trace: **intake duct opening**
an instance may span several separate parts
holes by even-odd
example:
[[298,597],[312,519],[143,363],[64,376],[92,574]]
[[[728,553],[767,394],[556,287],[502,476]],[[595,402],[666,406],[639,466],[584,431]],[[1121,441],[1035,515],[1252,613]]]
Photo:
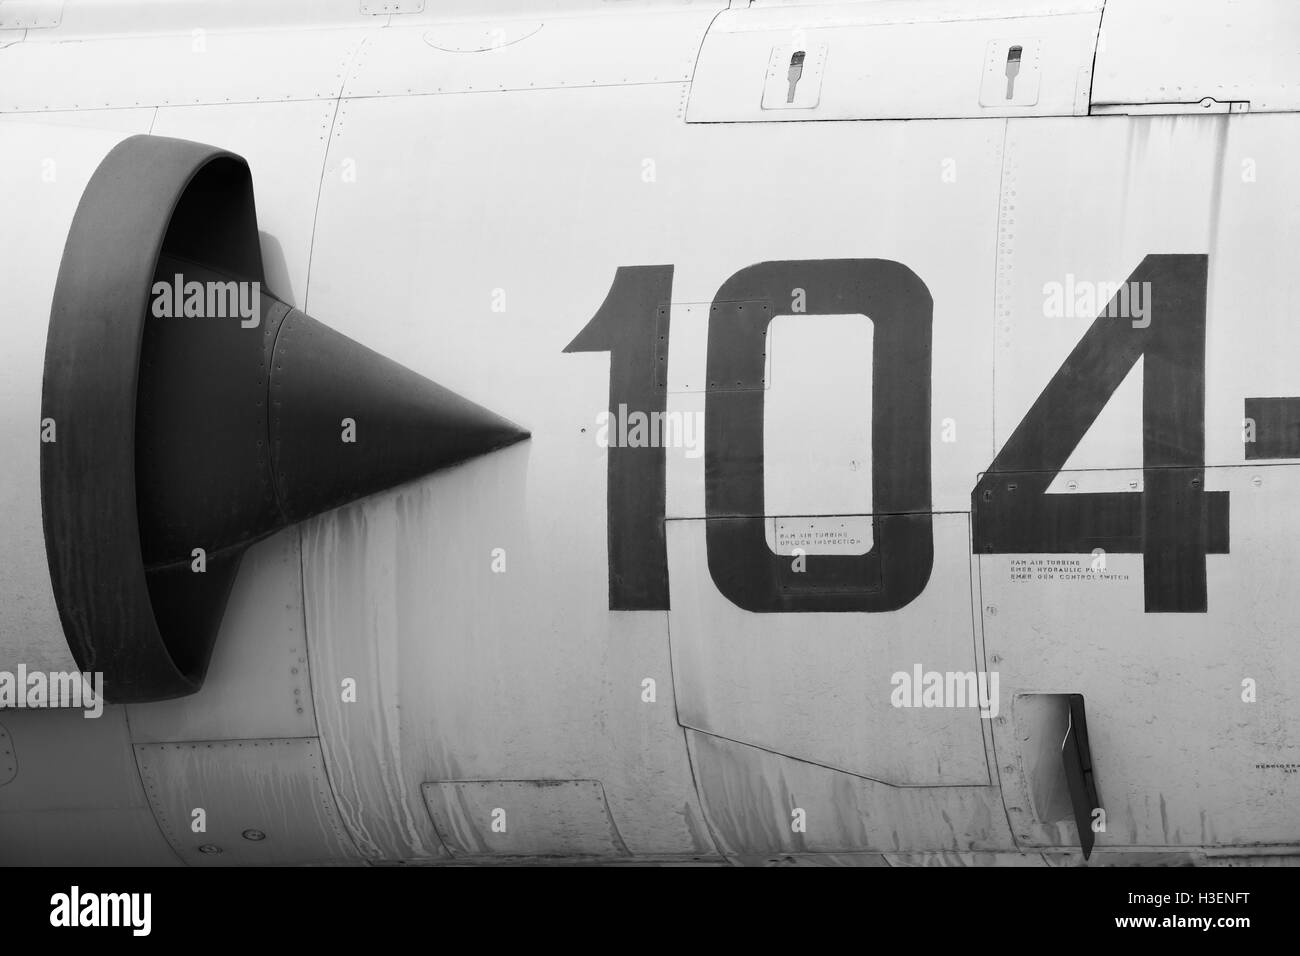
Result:
[[266,290],[249,169],[244,159],[211,146],[163,137],[133,136],[112,149],[92,176],[74,216],[56,284],[46,351],[41,415],[58,424],[58,441],[41,446],[42,512],[52,583],[68,645],[82,670],[104,672],[105,697],[115,703],[160,700],[199,690],[242,554],[251,544],[295,522],[528,437],[521,428],[360,345],[281,301]]

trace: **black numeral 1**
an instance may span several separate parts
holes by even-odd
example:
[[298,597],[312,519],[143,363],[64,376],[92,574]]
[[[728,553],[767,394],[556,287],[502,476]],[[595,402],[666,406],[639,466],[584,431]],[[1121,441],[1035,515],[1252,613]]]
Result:
[[[673,269],[672,265],[619,267],[606,298],[594,316],[564,352],[610,352],[609,413],[616,421],[622,404],[630,413],[661,414],[666,410],[667,351]],[[610,610],[665,610],[670,606],[664,518],[666,505],[665,450],[662,444],[623,447],[611,439],[607,458],[607,519],[609,603]],[[617,430],[611,422],[611,438]]]

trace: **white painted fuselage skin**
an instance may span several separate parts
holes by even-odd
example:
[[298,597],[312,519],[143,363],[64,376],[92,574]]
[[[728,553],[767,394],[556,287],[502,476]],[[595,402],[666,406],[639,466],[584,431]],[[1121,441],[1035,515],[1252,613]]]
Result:
[[[42,532],[37,429],[49,304],[72,214],[97,164],[124,137],[141,133],[207,142],[248,159],[269,291],[334,328],[530,430],[530,440],[296,525],[254,546],[243,562],[202,691],[180,700],[106,707],[96,720],[75,709],[0,708],[0,863],[279,864],[538,859],[760,861],[789,858],[864,865],[1075,864],[1082,859],[1069,797],[1059,789],[1060,718],[1047,695],[1082,694],[1103,821],[1091,862],[1262,862],[1300,852],[1297,613],[1291,580],[1300,538],[1300,467],[1251,455],[1242,412],[1247,398],[1300,396],[1300,273],[1292,266],[1300,221],[1300,85],[1292,82],[1300,14],[1284,0],[1188,5],[1165,0],[795,2],[456,3],[376,16],[361,1],[167,4],[34,1],[22,22],[0,5],[0,390],[0,501],[7,558],[0,564],[0,670],[75,670],[51,592]],[[706,504],[708,359],[714,299],[731,276],[758,263],[885,259],[910,269],[933,303],[928,433],[910,436],[929,452],[932,565],[920,593],[896,610],[753,612],[727,597],[710,571]],[[1229,551],[1205,556],[1205,610],[1148,611],[1142,552],[994,553],[978,548],[971,493],[1120,286],[1151,256],[1206,256],[1205,338],[1204,381],[1204,491],[1228,493]],[[873,431],[909,399],[876,392],[886,316],[814,310],[823,290],[792,287],[773,307],[764,345],[763,496],[770,550],[787,558],[860,554],[886,542],[876,502],[891,465],[873,454]],[[667,609],[610,610],[608,460],[614,450],[608,354],[564,351],[604,303],[619,267],[672,265],[663,410],[680,426],[664,451]],[[1144,494],[1144,357],[1139,358],[1063,464],[1053,463],[1049,495]],[[1161,323],[1160,310],[1105,321]],[[1068,429],[1068,401],[1047,412]],[[953,700],[967,674],[976,699]]]

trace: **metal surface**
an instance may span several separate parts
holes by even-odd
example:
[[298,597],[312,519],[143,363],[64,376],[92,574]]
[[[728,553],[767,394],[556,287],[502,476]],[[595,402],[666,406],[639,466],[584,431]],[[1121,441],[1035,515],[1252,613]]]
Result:
[[1294,111],[1300,107],[1300,50],[1295,41],[1300,34],[1300,7],[1289,0],[1198,0],[1194,4],[1177,0],[1107,0],[1097,56],[1091,97],[1093,108],[1126,104],[1151,106],[1155,110],[1179,112],[1182,104],[1198,104],[1203,98],[1248,103],[1250,112]]
[[[567,16],[545,21],[543,28],[516,42],[505,42],[513,26],[506,22],[496,42],[485,51],[451,52],[426,43],[427,26],[408,25],[403,21],[369,36],[358,52],[356,63],[342,94],[345,98],[501,91],[682,82],[690,79],[699,47],[714,11],[707,8],[654,11],[628,11],[618,16]],[[497,24],[487,23],[489,33]]]
[[[186,864],[210,866],[306,864],[332,862],[359,862],[359,857],[338,816],[323,767],[317,739],[297,738],[136,745],[135,749],[144,786],[158,824],[177,856]],[[250,828],[266,834],[264,840],[250,840],[243,835]],[[202,851],[201,847],[215,848],[220,852]]]
[[[40,112],[55,110],[240,103],[334,99],[339,95],[348,66],[364,35],[363,30],[305,30],[288,34],[278,31],[260,33],[208,30],[195,23],[196,35],[137,36],[127,40],[94,37],[82,43],[17,44],[0,59],[0,112]],[[111,70],[114,82],[85,85],[85,75]],[[250,68],[259,62],[267,65],[262,69]]]
[[0,5],[0,30],[49,28],[59,26],[62,16],[63,0],[1,0]]
[[981,785],[990,782],[978,711],[948,708],[917,710],[891,706],[891,674],[910,673],[918,661],[929,671],[978,671],[968,605],[952,601],[952,596],[971,594],[967,516],[947,513],[934,518],[935,566],[925,596],[894,614],[765,615],[762,620],[763,654],[751,653],[755,620],[716,591],[707,572],[703,521],[668,521],[670,571],[674,585],[670,626],[681,723],[685,726],[895,786]]
[[251,547],[243,557],[221,623],[203,686],[196,694],[168,701],[128,706],[132,741],[142,743],[269,738],[313,737],[317,736],[301,594],[301,560],[298,529],[287,529]]
[[[529,442],[389,493],[358,502],[304,524],[304,579],[314,687],[323,745],[344,820],[368,859],[429,859],[446,855],[419,793],[429,779],[499,779],[505,774],[600,779],[612,819],[631,854],[694,856],[716,854],[703,822],[675,713],[665,616],[660,612],[607,614],[604,570],[566,579],[557,576],[554,555],[603,558],[603,528],[577,525],[565,514],[523,513],[524,476],[559,463]],[[582,493],[561,499],[590,498],[604,472],[602,461],[585,481]],[[504,574],[491,570],[495,547],[507,556]],[[355,681],[356,703],[342,701],[343,681]],[[655,680],[655,701],[644,700],[646,678]]]
[[3,722],[15,754],[22,760],[18,775],[0,789],[0,863],[8,865],[133,865],[172,866],[178,862],[156,824],[133,758],[124,709],[109,706],[100,718],[85,718],[80,710],[3,711]]
[[443,844],[458,856],[560,856],[625,857],[630,854],[611,818],[599,780],[517,780],[513,781],[450,781],[425,783],[421,790]]
[[[1290,540],[1297,490],[1290,468],[1243,465],[1243,399],[1253,395],[1286,395],[1294,383],[1294,365],[1284,358],[1298,344],[1293,323],[1282,320],[1298,279],[1281,258],[1287,219],[1276,210],[1296,210],[1298,194],[1290,176],[1250,177],[1256,165],[1268,170],[1294,143],[1293,121],[1281,116],[1098,118],[1077,128],[1056,119],[1011,128],[1008,143],[998,273],[995,413],[1000,448],[1097,313],[1048,317],[1043,283],[1123,281],[1148,251],[1210,252],[1205,404],[1205,489],[1229,491],[1231,554],[1207,557],[1208,610],[1202,614],[1139,614],[1143,602],[1143,557],[1122,554],[1105,555],[1106,578],[1082,572],[1071,577],[1041,566],[1013,567],[1011,556],[981,556],[982,625],[988,655],[1001,658],[1004,693],[1080,693],[1088,701],[1089,733],[1108,828],[1096,835],[1097,848],[1217,845],[1278,841],[1295,830],[1291,777],[1269,767],[1295,760],[1283,715],[1295,707],[1290,691],[1295,657],[1283,650],[1290,609],[1255,596],[1283,592],[1283,541]],[[1077,446],[1048,493],[1127,493],[1141,488],[1143,367],[1136,367]],[[1073,823],[1040,824],[1034,818],[1011,724],[994,723],[1009,812],[1021,846],[1078,845]],[[1023,214],[1058,194],[1062,176],[1091,200],[1075,210],[1069,221]],[[1268,671],[1277,693],[1254,704],[1242,702],[1242,681]],[[1065,572],[1088,571],[1092,555],[1029,555],[1034,560],[1068,560]],[[1036,367],[1020,357],[1042,357]]]
[[148,130],[155,135],[215,143],[247,160],[252,179],[265,280],[264,290],[280,301],[299,309],[306,309],[305,294],[320,175],[336,107],[335,101],[312,101],[210,106],[171,106],[158,109]]
[[[687,116],[691,123],[1077,115],[1088,113],[1088,90],[1101,7],[1100,1],[1042,13],[962,5],[870,3],[821,5],[810,9],[733,9],[719,15],[709,29],[694,73]],[[790,51],[807,50],[809,65],[817,64],[816,74],[801,79],[794,93],[798,101],[805,81],[818,97],[773,109],[763,83],[775,68],[778,51],[788,64]],[[992,94],[1006,88],[1006,76],[1000,72],[1011,44],[1032,52],[1013,98]],[[785,87],[785,75],[767,80]]]
[[0,724],[0,787],[13,781],[17,775],[18,767],[16,748],[12,737],[4,726]]
[[1091,854],[1095,841],[1095,827],[1098,822],[1097,811],[1102,809],[1096,788],[1092,757],[1087,730],[1083,695],[1072,694],[1068,696],[1069,725],[1061,746],[1061,758],[1068,784],[1076,829],[1085,861]]
[[424,12],[425,6],[425,0],[360,0],[360,9],[363,14],[374,16],[379,16],[393,14],[408,14]]
[[[1082,865],[1076,822],[1052,795],[1054,717],[1032,702],[1081,693],[1106,823],[1087,865],[1266,865],[1298,858],[1294,564],[1300,480],[1286,451],[1297,379],[1295,228],[1300,207],[1293,9],[1263,0],[1177,4],[1102,0],[877,0],[861,3],[602,3],[597,0],[443,0],[419,13],[367,16],[359,0],[143,4],[66,2],[58,27],[5,34],[0,51],[0,158],[6,215],[0,224],[0,294],[7,321],[0,429],[17,452],[0,473],[0,522],[13,559],[0,566],[0,666],[72,667],[49,586],[35,463],[44,325],[67,224],[96,163],[127,133],[155,131],[245,156],[256,196],[266,291],[430,380],[529,427],[534,439],[336,508],[255,544],[236,571],[204,688],[189,698],[81,714],[3,711],[18,770],[0,789],[0,862],[178,862],[192,862],[730,861],[766,865]],[[980,554],[973,490],[1098,317],[1096,304],[1050,314],[1046,285],[1121,282],[1149,256],[1191,257],[1206,280],[1204,375],[1183,408],[1204,425],[1202,481],[1227,524],[1205,561],[1204,609],[1147,609],[1144,533],[1128,538],[1143,554]],[[761,364],[748,337],[740,394],[762,395],[761,443],[727,447],[733,428],[645,455],[664,476],[632,504],[666,531],[666,566],[647,610],[612,605],[611,549],[630,538],[595,416],[618,405],[619,338],[565,352],[600,311],[641,347],[635,359],[665,413],[705,424],[711,377],[712,306],[729,280],[760,263],[897,262],[923,283],[933,303],[931,371],[879,390],[886,320],[872,310],[822,304],[844,284],[821,275],[763,292],[772,307]],[[850,581],[858,595],[890,586],[888,517],[874,500],[923,451],[932,473],[906,481],[908,521],[933,523],[933,564],[919,592],[895,610],[813,610],[828,589],[789,565],[798,544],[826,535],[825,560],[883,550],[882,574]],[[1044,498],[1156,494],[1146,459],[1152,361],[1129,368],[1057,474],[1042,471]],[[773,579],[804,611],[753,614],[719,586],[705,533],[709,455],[724,468],[762,470],[739,517],[760,522]],[[891,677],[922,668],[1001,673],[1001,710],[893,707]],[[334,444],[318,479],[306,464],[287,492],[326,508],[352,446]],[[612,294],[617,275],[642,266],[671,287],[646,307]],[[185,578],[151,609],[180,623],[210,600]],[[354,384],[340,371],[317,406],[334,442]],[[1075,425],[1089,383],[1077,373],[1049,410]],[[884,456],[875,429],[883,407],[915,438]],[[192,377],[218,394],[238,376]],[[1180,436],[1165,443],[1170,456],[1200,452]],[[209,833],[189,829],[197,805],[209,811]]]
[[740,857],[781,852],[895,851],[904,848],[935,850],[1004,850],[1012,846],[997,787],[959,786],[900,787],[844,773],[710,735],[686,731],[702,800],[711,830],[726,855]]

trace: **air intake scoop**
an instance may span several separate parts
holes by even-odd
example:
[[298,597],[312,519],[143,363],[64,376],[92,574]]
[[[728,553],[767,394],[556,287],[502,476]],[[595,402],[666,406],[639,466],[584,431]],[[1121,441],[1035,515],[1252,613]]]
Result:
[[200,688],[240,558],[249,545],[294,522],[521,440],[528,434],[507,420],[391,361],[277,299],[265,287],[250,175],[244,159],[210,146],[162,137],[134,136],[112,149],[90,180],[73,220],[56,283],[45,356],[42,417],[57,424],[57,440],[41,446],[42,514],[53,588],[68,645],[82,670],[103,672],[106,698],[115,703],[156,700],[189,694]]

